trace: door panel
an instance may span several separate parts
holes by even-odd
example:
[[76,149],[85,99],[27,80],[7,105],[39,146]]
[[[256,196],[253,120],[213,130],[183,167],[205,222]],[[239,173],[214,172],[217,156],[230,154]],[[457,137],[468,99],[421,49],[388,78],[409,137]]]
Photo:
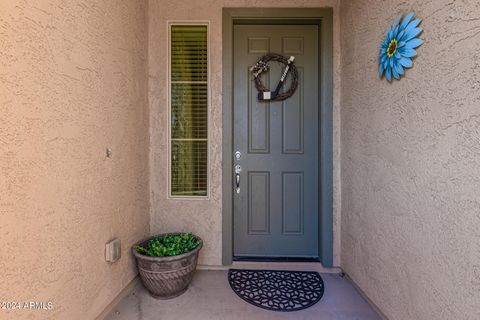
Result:
[[299,235],[303,235],[303,228],[304,212],[303,208],[304,204],[304,185],[303,172],[298,172],[296,173],[290,172],[288,173],[282,173],[282,234]]
[[[319,157],[318,152],[319,148],[318,61],[318,26],[284,25],[235,25],[234,30],[234,151],[241,151],[241,159],[234,159],[234,165],[240,165],[240,193],[234,193],[234,257],[318,258],[318,202],[319,186],[318,177]],[[266,52],[274,52],[295,56],[295,64],[299,72],[299,85],[294,95],[283,102],[259,102],[249,68]],[[271,68],[267,74],[262,75],[262,82],[273,91],[280,76],[283,65],[270,61]],[[291,85],[287,79],[285,88]]]
[[270,228],[270,179],[269,172],[250,172],[248,174],[248,190],[251,190],[248,194],[248,234],[261,234],[265,235],[269,234]]
[[[303,86],[299,86],[298,90],[302,90],[301,92],[282,102],[282,149],[283,153],[288,154],[290,153],[303,154],[304,130],[305,132],[304,123]],[[299,79],[299,83],[304,83],[304,71],[302,67],[298,68]]]
[[[264,153],[268,154],[270,151],[270,108],[268,104],[258,102],[256,95],[257,90],[256,89],[253,81],[249,84],[248,97],[248,138],[248,153]],[[250,72],[247,68],[247,77],[249,76]]]

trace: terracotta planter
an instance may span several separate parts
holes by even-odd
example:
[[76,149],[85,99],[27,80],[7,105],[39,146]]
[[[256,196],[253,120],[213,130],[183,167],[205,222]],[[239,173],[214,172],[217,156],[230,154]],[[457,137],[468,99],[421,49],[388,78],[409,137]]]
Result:
[[[138,253],[135,249],[136,245],[145,246],[153,237],[148,238],[134,245],[132,249],[134,255],[136,259],[141,280],[143,284],[154,298],[159,299],[170,299],[178,296],[186,291],[193,277],[197,264],[198,254],[203,245],[203,241],[199,237],[194,235],[196,239],[200,240],[200,244],[194,250],[187,253],[176,256],[156,257],[151,257]],[[178,233],[173,233],[169,235],[180,234]],[[159,237],[167,234],[160,234]]]

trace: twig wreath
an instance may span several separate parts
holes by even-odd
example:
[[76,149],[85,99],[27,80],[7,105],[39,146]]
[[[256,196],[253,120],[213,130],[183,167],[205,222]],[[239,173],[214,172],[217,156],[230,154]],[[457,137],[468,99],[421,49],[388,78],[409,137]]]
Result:
[[[293,95],[298,86],[298,71],[294,64],[294,57],[292,56],[288,58],[276,53],[268,53],[259,59],[250,69],[253,75],[255,86],[258,92],[258,100],[263,102],[274,101],[282,101],[287,99]],[[282,63],[285,65],[282,75],[276,89],[272,92],[263,85],[260,75],[270,69],[269,62],[274,61]],[[291,74],[291,81],[290,88],[282,93],[280,93],[280,89],[281,89],[289,71]]]

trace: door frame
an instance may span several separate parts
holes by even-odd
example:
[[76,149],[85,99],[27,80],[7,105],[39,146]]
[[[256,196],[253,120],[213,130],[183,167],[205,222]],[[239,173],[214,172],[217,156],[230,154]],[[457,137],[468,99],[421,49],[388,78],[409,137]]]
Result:
[[222,177],[222,265],[231,265],[233,260],[233,28],[234,24],[311,24],[319,26],[319,101],[320,105],[319,152],[319,200],[319,253],[320,261],[324,267],[333,267],[333,261],[333,130],[333,121],[332,117],[333,101],[333,8],[278,8],[274,9],[254,8],[223,8],[223,30],[222,105],[223,110],[222,120],[223,124],[222,135]]

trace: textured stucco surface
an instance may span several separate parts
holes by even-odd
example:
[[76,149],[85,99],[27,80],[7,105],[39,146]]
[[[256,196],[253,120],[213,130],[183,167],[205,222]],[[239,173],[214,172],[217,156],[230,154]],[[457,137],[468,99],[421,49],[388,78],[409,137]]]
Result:
[[[149,0],[149,100],[151,119],[150,187],[151,193],[151,232],[155,233],[182,230],[190,230],[202,237],[206,241],[198,262],[205,265],[221,265],[222,261],[222,97],[222,8],[248,8],[329,7],[334,8],[334,68],[335,72],[334,85],[334,210],[334,263],[339,266],[340,234],[340,187],[339,116],[340,89],[339,72],[340,53],[339,44],[339,0],[267,0],[259,1],[237,0],[219,0],[171,1]],[[167,198],[168,124],[167,75],[165,67],[167,63],[167,21],[208,21],[210,25],[210,85],[211,99],[210,122],[210,171],[211,187],[209,200],[173,200]]]
[[[0,301],[52,301],[52,311],[0,311],[0,319],[94,319],[136,275],[129,249],[132,243],[148,233],[149,217],[148,186],[148,111],[146,100],[146,1],[93,1],[82,0],[62,1],[22,1],[6,0],[0,2],[0,271]],[[122,240],[122,259],[114,264],[104,262],[104,246],[113,236]],[[113,158],[105,158],[105,147],[112,147]]]
[[[480,52],[480,3],[476,0],[452,1],[448,0],[414,1],[351,0],[341,2],[342,33],[342,245],[342,267],[391,320],[480,319]],[[405,78],[390,84],[378,79],[376,56],[387,27],[399,13],[413,9],[423,22],[425,44],[419,48],[414,68],[408,71]]]

